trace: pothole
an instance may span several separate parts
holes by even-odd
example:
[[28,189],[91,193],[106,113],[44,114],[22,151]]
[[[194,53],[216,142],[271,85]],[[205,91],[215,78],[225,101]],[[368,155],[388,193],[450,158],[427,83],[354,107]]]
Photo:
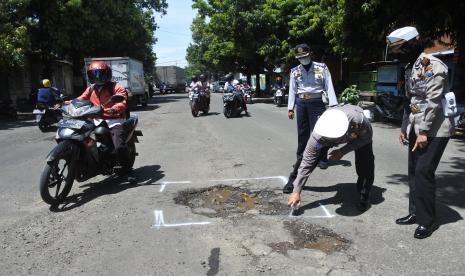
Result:
[[286,255],[288,250],[297,250],[305,248],[312,249],[316,249],[324,252],[327,254],[337,251],[341,251],[346,249],[350,246],[350,241],[328,229],[317,225],[299,221],[284,221],[284,228],[290,232],[294,239],[293,243],[288,241],[268,244],[273,250]]
[[188,206],[196,213],[210,217],[227,217],[233,214],[239,214],[243,213],[252,214],[275,215],[286,215],[289,211],[289,207],[281,201],[283,197],[272,191],[251,191],[247,189],[222,185],[207,188],[192,190],[186,190],[179,193],[174,199],[175,203]]

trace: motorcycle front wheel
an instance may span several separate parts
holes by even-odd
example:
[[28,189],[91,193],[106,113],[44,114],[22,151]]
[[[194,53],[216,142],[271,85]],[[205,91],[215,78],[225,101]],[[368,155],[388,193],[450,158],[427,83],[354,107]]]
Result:
[[223,112],[225,117],[228,118],[232,117],[232,108],[228,107],[224,107],[224,111]]
[[282,98],[281,97],[277,97],[275,101],[276,105],[276,106],[280,107],[282,104]]
[[44,202],[51,205],[57,205],[63,202],[70,191],[75,178],[75,174],[76,166],[75,161],[72,161],[70,155],[65,155],[63,151],[54,161],[53,161],[46,164],[42,172],[40,179],[40,194]]

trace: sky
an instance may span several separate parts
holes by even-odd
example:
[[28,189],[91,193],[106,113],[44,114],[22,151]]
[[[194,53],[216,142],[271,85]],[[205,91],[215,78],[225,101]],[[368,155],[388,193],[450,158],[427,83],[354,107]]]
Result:
[[159,28],[154,32],[158,40],[155,45],[154,48],[157,58],[156,65],[164,66],[167,65],[176,65],[184,68],[187,64],[185,57],[187,48],[190,42],[192,41],[190,27],[192,21],[196,14],[196,11],[191,8],[192,2],[191,0],[168,0],[168,5],[167,14],[163,16],[156,15],[156,22]]

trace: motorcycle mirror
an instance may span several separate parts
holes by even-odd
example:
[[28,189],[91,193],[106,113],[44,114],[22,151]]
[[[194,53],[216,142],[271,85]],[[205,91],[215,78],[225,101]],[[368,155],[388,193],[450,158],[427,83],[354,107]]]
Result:
[[117,103],[123,102],[125,99],[125,97],[121,95],[114,95],[110,98],[110,102]]

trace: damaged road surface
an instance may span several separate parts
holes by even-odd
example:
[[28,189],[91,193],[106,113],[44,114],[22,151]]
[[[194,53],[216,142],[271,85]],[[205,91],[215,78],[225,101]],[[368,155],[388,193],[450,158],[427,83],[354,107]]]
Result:
[[[404,147],[398,145],[398,127],[384,124],[373,124],[374,132],[373,148],[376,159],[376,176],[372,194],[372,207],[364,213],[357,212],[356,174],[354,167],[331,166],[326,170],[315,169],[302,193],[302,206],[297,216],[291,216],[282,188],[295,160],[297,137],[295,122],[288,119],[287,109],[260,103],[249,105],[250,116],[227,119],[222,115],[222,95],[212,93],[210,114],[193,118],[189,109],[187,94],[169,94],[152,98],[148,106],[132,112],[139,116],[139,128],[145,133],[137,145],[138,157],[133,168],[139,184],[133,186],[118,178],[98,177],[82,183],[74,183],[66,204],[51,208],[40,200],[38,182],[48,153],[55,145],[54,132],[40,133],[33,118],[9,122],[0,122],[0,166],[0,275],[117,275],[325,275],[463,275],[465,251],[465,202],[464,141],[450,139],[437,171],[438,211],[440,227],[430,238],[420,241],[413,238],[414,226],[399,226],[393,221],[408,211],[407,156]],[[343,160],[354,164],[354,154],[347,154]]]

